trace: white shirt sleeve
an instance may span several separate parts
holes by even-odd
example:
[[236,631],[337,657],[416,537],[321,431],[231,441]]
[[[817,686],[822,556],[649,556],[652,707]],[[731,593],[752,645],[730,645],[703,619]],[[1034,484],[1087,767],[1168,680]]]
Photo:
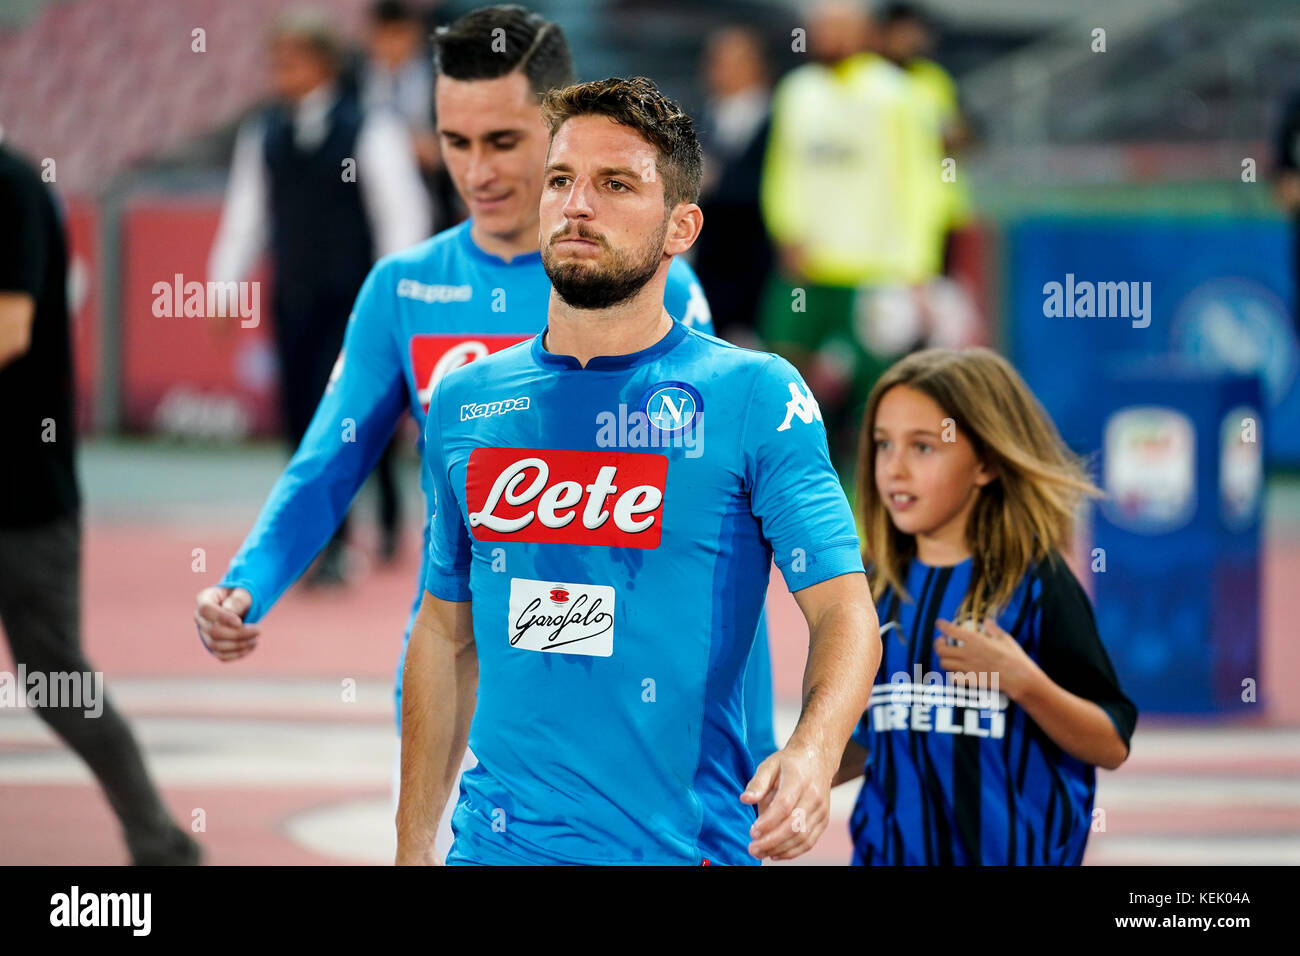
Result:
[[263,156],[264,128],[260,121],[252,120],[242,126],[237,136],[225,201],[220,222],[207,265],[207,280],[216,282],[243,281],[251,271],[264,248],[267,237],[267,189]]
[[377,112],[365,118],[358,137],[358,179],[374,239],[376,258],[407,248],[429,237],[432,217],[429,197],[419,173],[409,133],[398,119],[386,112]]

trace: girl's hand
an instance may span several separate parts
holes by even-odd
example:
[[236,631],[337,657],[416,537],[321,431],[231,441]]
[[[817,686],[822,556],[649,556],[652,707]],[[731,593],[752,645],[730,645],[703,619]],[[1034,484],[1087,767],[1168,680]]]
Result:
[[934,648],[943,669],[953,673],[974,672],[997,676],[998,688],[1015,701],[1041,673],[1037,665],[1013,637],[999,627],[993,618],[985,618],[982,630],[959,626],[942,619],[936,622],[939,629],[945,636],[935,639]]

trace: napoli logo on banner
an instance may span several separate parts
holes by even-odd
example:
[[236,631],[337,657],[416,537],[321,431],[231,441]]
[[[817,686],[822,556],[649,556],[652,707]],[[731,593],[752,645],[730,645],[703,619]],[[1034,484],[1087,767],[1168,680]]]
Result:
[[1104,485],[1107,496],[1100,505],[1107,518],[1117,527],[1142,534],[1164,534],[1181,528],[1192,519],[1196,506],[1195,471],[1195,432],[1191,419],[1176,409],[1158,406],[1132,406],[1116,412],[1106,421],[1104,436]]
[[1258,410],[1245,404],[1232,409],[1225,414],[1220,427],[1220,504],[1223,523],[1229,530],[1240,531],[1249,528],[1258,520],[1263,488],[1263,460],[1261,439],[1257,432],[1260,415]]
[[691,385],[677,381],[666,381],[650,386],[640,407],[651,427],[665,433],[672,433],[696,426],[703,407],[702,399],[699,392]]
[[1220,277],[1205,282],[1193,289],[1178,306],[1172,322],[1171,344],[1174,351],[1207,368],[1248,374],[1259,373],[1269,406],[1274,406],[1283,400],[1295,380],[1300,357],[1286,306],[1271,290],[1256,281],[1238,277]]

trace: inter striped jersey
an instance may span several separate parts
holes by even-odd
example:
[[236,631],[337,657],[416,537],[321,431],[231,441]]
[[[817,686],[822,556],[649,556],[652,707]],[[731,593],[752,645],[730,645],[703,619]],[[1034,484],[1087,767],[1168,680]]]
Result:
[[[937,618],[953,621],[970,584],[972,560],[946,568],[912,560],[904,583],[910,602],[888,589],[879,601],[883,655],[868,708],[853,736],[868,752],[865,777],[851,820],[855,865],[1072,865],[1081,862],[1092,820],[1096,768],[1064,753],[995,683],[993,674],[962,683],[941,668],[934,650]],[[1056,684],[1103,707],[1127,747],[1138,716],[1134,704],[1124,695],[1099,637],[1089,599],[1063,560],[1055,555],[1027,573],[998,621]]]

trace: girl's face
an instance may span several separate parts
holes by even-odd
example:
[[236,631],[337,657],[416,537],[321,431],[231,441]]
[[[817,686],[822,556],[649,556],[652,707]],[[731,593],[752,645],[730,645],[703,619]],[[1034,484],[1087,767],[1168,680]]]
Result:
[[995,477],[976,454],[973,445],[931,397],[907,385],[890,387],[878,404],[873,429],[876,487],[897,530],[917,537],[917,554],[922,562],[939,565],[961,561],[969,554],[965,541],[966,522],[980,489]]

